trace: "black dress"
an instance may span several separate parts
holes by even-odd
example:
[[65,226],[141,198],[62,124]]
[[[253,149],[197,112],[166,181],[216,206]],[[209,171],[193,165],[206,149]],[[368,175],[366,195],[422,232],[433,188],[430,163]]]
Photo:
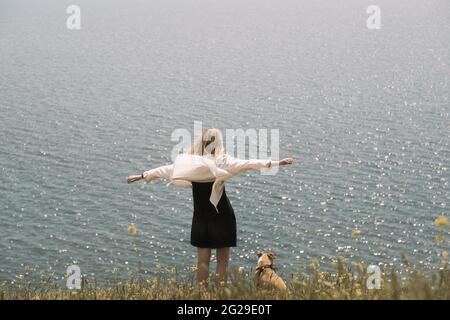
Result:
[[224,189],[222,196],[217,207],[218,213],[209,200],[212,190],[213,182],[200,183],[198,182],[192,182],[193,198],[193,204],[194,208],[191,233],[191,245],[202,248],[215,248],[236,247],[236,220],[234,211]]

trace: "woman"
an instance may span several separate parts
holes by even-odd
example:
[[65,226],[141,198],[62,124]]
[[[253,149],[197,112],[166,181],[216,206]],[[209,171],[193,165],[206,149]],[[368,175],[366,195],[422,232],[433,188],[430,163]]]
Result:
[[237,174],[252,169],[258,169],[269,168],[274,165],[288,165],[293,163],[293,158],[287,158],[279,161],[261,160],[242,160],[227,155],[224,151],[222,134],[219,129],[211,128],[204,130],[201,137],[195,142],[187,153],[178,157],[173,164],[164,166],[144,172],[140,175],[133,175],[128,177],[128,184],[143,179],[149,181],[159,178],[169,178],[173,184],[187,184],[193,187],[193,215],[191,233],[191,244],[198,249],[197,270],[197,279],[199,284],[207,284],[209,276],[209,267],[212,249],[216,249],[217,262],[216,279],[216,286],[227,284],[227,274],[230,252],[230,247],[236,247],[236,219],[233,209],[225,191],[224,181]]

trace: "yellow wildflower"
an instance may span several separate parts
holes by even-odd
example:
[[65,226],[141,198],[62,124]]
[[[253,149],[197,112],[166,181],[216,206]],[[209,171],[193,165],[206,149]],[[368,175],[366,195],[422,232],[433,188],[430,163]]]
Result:
[[132,226],[131,224],[128,228],[128,231],[129,233],[134,235],[135,233],[136,235],[137,230],[136,226],[132,224]]
[[167,268],[167,271],[170,273],[175,273],[176,272],[176,268],[174,267],[170,268]]
[[445,216],[438,216],[440,217],[436,218],[435,223],[436,226],[441,227],[448,226],[449,222],[448,223],[448,218]]
[[442,243],[444,240],[444,236],[442,235],[439,235],[435,236],[435,241],[438,243]]
[[353,238],[357,238],[360,237],[361,233],[361,231],[357,229],[353,229],[351,234]]
[[311,262],[310,267],[313,269],[317,269],[320,267],[320,263],[319,260],[315,259],[314,258]]

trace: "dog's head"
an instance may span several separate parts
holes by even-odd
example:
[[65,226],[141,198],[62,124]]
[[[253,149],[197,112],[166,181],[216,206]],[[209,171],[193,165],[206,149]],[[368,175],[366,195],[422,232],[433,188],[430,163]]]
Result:
[[258,260],[256,268],[257,266],[257,268],[269,265],[272,265],[275,259],[275,254],[272,252],[258,252],[257,255],[259,259]]

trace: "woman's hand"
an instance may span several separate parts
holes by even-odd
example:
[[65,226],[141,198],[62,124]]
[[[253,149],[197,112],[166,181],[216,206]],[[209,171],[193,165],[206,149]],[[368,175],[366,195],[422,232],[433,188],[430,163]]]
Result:
[[140,175],[130,175],[132,176],[128,176],[127,180],[128,184],[138,181],[142,179],[142,176]]
[[290,158],[286,158],[279,161],[279,165],[291,165],[293,163],[294,159],[289,157]]

